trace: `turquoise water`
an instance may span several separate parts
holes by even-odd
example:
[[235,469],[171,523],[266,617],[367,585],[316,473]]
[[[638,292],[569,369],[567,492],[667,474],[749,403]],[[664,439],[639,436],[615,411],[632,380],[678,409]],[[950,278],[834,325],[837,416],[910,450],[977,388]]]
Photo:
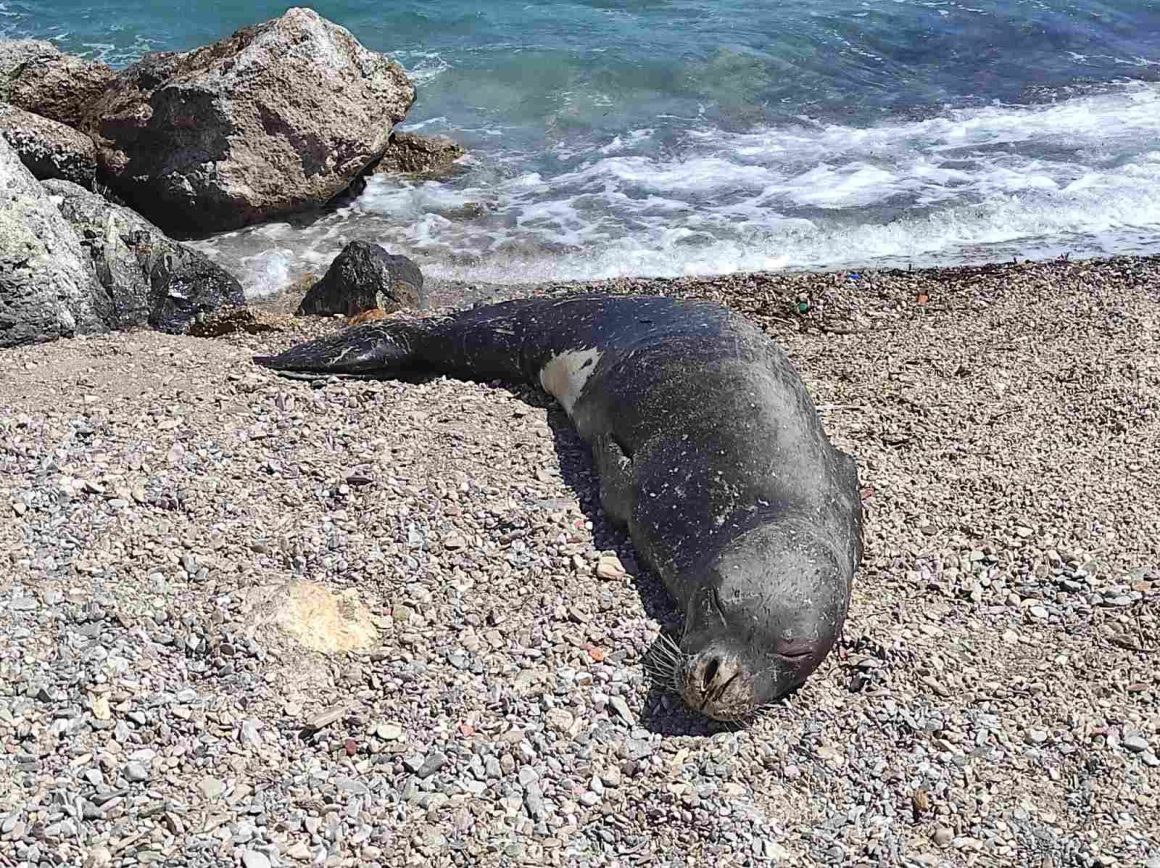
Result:
[[[398,57],[420,84],[409,127],[453,135],[472,150],[466,172],[446,182],[374,181],[354,204],[307,226],[275,224],[210,240],[205,246],[259,292],[325,261],[351,237],[371,238],[417,258],[429,273],[495,279],[728,272],[737,269],[927,264],[1041,255],[1160,251],[1160,0],[1073,2],[906,0],[590,0],[586,2],[343,2],[315,3],[316,10],[349,28],[364,44]],[[53,38],[64,48],[124,65],[149,50],[187,49],[284,10],[279,2],[130,2],[123,0],[0,0],[0,33]]]

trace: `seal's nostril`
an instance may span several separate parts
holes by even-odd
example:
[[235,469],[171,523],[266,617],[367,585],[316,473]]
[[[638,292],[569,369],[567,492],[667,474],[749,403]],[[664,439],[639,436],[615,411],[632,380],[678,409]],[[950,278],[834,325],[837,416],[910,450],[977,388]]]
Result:
[[729,649],[706,649],[692,657],[683,672],[683,679],[679,685],[682,696],[691,707],[698,709],[710,717],[721,720],[735,720],[747,715],[755,709],[752,678],[741,659]]
[[718,657],[713,657],[706,665],[703,672],[703,690],[708,691],[712,684],[718,672],[720,664]]

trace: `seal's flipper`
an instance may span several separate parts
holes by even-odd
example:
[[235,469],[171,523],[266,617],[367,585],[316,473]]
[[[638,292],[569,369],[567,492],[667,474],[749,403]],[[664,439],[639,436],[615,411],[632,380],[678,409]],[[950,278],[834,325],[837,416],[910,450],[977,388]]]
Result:
[[600,493],[602,507],[609,518],[626,525],[632,513],[634,503],[633,488],[632,460],[613,436],[609,433],[601,433],[594,437],[591,445],[594,462],[601,482]]
[[343,332],[297,345],[277,355],[254,357],[256,363],[275,370],[327,373],[366,374],[401,372],[416,365],[416,347],[427,334],[427,329],[419,323],[398,321],[389,323],[375,323],[349,329]]

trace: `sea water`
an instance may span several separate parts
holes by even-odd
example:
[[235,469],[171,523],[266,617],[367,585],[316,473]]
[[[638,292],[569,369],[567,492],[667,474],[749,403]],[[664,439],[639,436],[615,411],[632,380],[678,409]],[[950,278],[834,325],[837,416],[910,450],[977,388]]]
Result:
[[[405,128],[453,136],[470,151],[462,172],[444,180],[372,179],[358,199],[314,220],[272,223],[198,242],[258,294],[276,289],[307,270],[321,271],[345,242],[361,237],[414,257],[431,276],[487,281],[726,273],[739,270],[945,264],[1046,256],[1160,252],[1160,0],[486,0],[317,0],[316,11],[350,29],[363,44],[396,57],[417,81],[419,95]],[[284,11],[286,4],[259,0],[0,0],[0,35],[50,38],[65,49],[124,66],[149,51],[188,49]]]

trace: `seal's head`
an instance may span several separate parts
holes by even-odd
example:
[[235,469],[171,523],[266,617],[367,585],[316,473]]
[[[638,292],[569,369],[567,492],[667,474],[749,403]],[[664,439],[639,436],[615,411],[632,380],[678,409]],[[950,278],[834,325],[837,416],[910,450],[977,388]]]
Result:
[[673,669],[675,685],[689,706],[719,720],[742,720],[803,682],[826,656],[840,632],[846,614],[850,584],[832,548],[808,533],[766,524],[739,536],[710,563],[687,606],[684,634]]

